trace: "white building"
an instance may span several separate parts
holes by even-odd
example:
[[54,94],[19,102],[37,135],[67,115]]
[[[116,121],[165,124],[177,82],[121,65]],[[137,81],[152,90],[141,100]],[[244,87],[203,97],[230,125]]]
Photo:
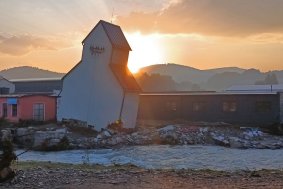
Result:
[[137,114],[140,88],[131,73],[127,67],[128,56],[131,49],[120,27],[104,21],[100,21],[82,42],[83,46],[82,58],[80,62],[63,77],[63,85],[58,106],[58,120],[67,119],[73,119],[87,122],[88,125],[93,125],[97,131],[108,126],[107,125],[121,119],[125,128],[131,128],[135,127]]
[[15,85],[13,83],[1,76],[0,77],[0,96],[1,94],[5,94],[14,93],[15,91]]

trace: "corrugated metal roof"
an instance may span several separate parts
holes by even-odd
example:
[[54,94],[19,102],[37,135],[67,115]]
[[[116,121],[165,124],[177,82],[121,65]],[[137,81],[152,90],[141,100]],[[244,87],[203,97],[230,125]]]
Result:
[[96,27],[100,24],[102,24],[103,28],[105,31],[110,41],[113,46],[113,47],[118,48],[126,49],[127,50],[131,50],[131,48],[124,35],[120,27],[121,26],[115,25],[114,24],[101,20],[98,23],[86,37],[82,42],[83,43]]
[[126,39],[120,27],[121,26],[116,25],[103,21],[101,21],[101,23],[109,38],[113,46],[119,48],[123,48],[129,50],[131,50],[131,48]]
[[0,80],[5,80],[11,83],[11,81],[0,75]]
[[0,98],[12,98],[10,97],[17,98],[27,96],[44,96],[57,97],[52,93],[24,93],[22,94],[10,94],[0,95]]
[[26,78],[24,79],[12,79],[9,81],[14,82],[24,82],[39,81],[57,81],[63,79],[61,78]]
[[168,93],[164,92],[157,93],[159,92],[147,93],[143,93],[139,95],[146,96],[197,96],[212,95],[210,96],[217,95],[228,95],[226,96],[233,95],[276,95],[279,93],[275,92],[257,92],[243,93],[235,92],[237,93],[225,92],[191,92],[186,92],[188,93],[183,92],[179,93],[177,91],[174,93],[172,92]]
[[283,91],[283,84],[276,84],[274,85],[238,85],[232,86],[224,91],[228,92],[274,92],[272,91],[276,92]]

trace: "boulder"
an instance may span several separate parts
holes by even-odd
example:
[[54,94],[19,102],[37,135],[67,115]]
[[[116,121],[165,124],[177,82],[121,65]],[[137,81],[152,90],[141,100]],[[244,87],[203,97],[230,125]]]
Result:
[[44,144],[46,145],[47,140],[48,142],[47,146],[51,146],[50,143],[51,140],[53,142],[51,143],[55,145],[56,140],[57,141],[59,141],[64,137],[66,137],[66,130],[58,129],[59,130],[51,131],[36,131],[34,134],[34,140],[33,147],[36,148],[42,146]]
[[111,137],[112,136],[110,132],[108,130],[104,130],[102,133],[104,137],[105,136],[107,138]]
[[176,130],[176,126],[172,125],[167,125],[169,126],[166,126],[162,128],[158,129],[159,133],[165,133],[172,132]]
[[229,141],[227,140],[226,139],[224,135],[222,134],[217,134],[213,132],[209,135],[211,135],[211,137],[214,141],[216,145],[227,146],[229,146]]
[[241,141],[242,140],[236,137],[229,137],[229,143],[231,148],[244,148],[243,142]]
[[1,130],[1,139],[2,143],[4,141],[12,141],[12,135],[10,130],[8,130],[4,129],[6,130]]

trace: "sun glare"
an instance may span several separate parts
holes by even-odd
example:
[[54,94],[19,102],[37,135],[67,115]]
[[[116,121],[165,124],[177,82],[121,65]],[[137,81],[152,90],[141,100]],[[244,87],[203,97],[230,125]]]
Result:
[[138,32],[130,34],[126,34],[127,39],[129,42],[132,49],[132,50],[129,55],[128,66],[128,67],[132,73],[134,73],[138,72],[140,68],[150,65],[155,64],[159,64],[164,63],[162,49],[158,39],[158,34],[144,35]]

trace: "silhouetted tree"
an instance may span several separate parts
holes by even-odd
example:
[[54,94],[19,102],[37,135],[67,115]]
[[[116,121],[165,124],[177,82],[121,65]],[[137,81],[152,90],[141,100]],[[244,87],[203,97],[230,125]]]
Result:
[[135,75],[137,81],[141,87],[143,91],[148,92],[156,92],[171,91],[175,91],[176,89],[176,83],[172,78],[171,76],[156,74],[152,74],[150,75],[146,73],[141,73]]
[[255,84],[258,85],[265,85],[278,84],[278,80],[276,74],[272,73],[269,74],[268,73],[264,80],[256,81]]

